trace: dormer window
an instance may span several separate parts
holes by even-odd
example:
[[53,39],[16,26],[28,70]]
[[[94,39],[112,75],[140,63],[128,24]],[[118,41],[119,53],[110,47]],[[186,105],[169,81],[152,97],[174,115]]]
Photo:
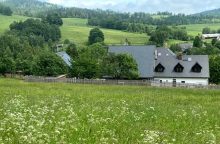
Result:
[[200,64],[196,63],[192,68],[191,71],[197,73],[201,73],[202,67]]
[[155,72],[164,72],[165,68],[160,62],[155,68]]
[[180,73],[183,72],[184,68],[179,62],[174,68],[174,72]]

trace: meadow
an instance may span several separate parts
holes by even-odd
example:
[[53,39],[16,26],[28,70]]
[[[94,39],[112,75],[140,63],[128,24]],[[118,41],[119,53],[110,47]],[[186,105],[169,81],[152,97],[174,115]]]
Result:
[[[62,27],[61,26],[62,36],[62,40],[68,39],[75,42],[76,43],[81,44],[85,44],[88,40],[89,32],[93,27],[88,26],[87,23],[87,19],[71,18],[64,18],[63,21],[64,23]],[[106,44],[115,45],[119,45],[124,44],[126,38],[134,45],[141,45],[145,44],[148,40],[149,38],[146,34],[132,33],[120,31],[119,30],[105,29],[101,28],[105,36],[105,42]]]
[[23,21],[27,19],[29,17],[20,16],[16,15],[10,16],[5,16],[0,14],[0,34],[4,33],[6,30],[9,30],[9,25],[15,21]]
[[119,143],[123,143],[172,144],[215,144],[220,143],[220,115],[219,111],[220,107],[220,91],[215,90],[181,89],[162,88],[127,86],[110,86],[88,85],[69,84],[57,83],[27,83],[19,80],[7,79],[0,79],[0,143],[53,143],[71,144],[80,143]]
[[212,30],[216,30],[220,29],[220,23],[214,23],[212,24],[197,24],[183,25],[179,26],[182,27],[186,27],[186,29],[189,35],[193,36],[197,36],[198,34],[202,34],[202,32],[203,28],[208,27]]
[[[78,44],[84,44],[88,41],[89,31],[93,28],[88,26],[87,25],[87,19],[71,18],[64,18],[63,21],[64,23],[62,27],[61,28],[61,34],[62,36],[61,41],[63,41],[66,39],[68,39]],[[119,44],[124,44],[126,38],[134,45],[141,45],[145,44],[148,40],[149,38],[146,34],[142,34],[125,32],[117,30],[105,29],[100,29],[104,32],[105,38],[105,43],[107,44],[114,45]],[[15,15],[11,16],[6,16],[0,15],[0,21],[1,19],[0,28],[0,34],[4,33],[5,31],[9,29],[9,26],[12,22],[17,21],[23,21],[27,19],[29,17]]]

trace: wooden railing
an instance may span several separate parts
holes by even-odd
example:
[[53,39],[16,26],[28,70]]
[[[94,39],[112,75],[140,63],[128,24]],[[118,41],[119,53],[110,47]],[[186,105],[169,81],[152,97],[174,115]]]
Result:
[[69,78],[65,78],[47,77],[29,76],[25,76],[24,79],[27,82],[34,82],[53,83],[63,83],[82,84],[87,84],[106,85],[125,85],[142,86],[146,86],[163,87],[167,87],[188,88],[193,88],[212,89],[220,89],[220,86],[218,85],[204,85],[181,83],[174,83],[176,84],[170,83],[161,83],[157,81],[147,80],[116,80],[98,79],[83,79]]

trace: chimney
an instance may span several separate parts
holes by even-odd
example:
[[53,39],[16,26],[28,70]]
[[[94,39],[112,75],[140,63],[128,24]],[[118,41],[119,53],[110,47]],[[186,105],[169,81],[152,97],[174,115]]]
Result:
[[177,57],[178,60],[183,60],[183,54],[182,53],[178,53],[176,57]]
[[158,53],[156,49],[155,51],[155,60],[159,59],[158,58]]

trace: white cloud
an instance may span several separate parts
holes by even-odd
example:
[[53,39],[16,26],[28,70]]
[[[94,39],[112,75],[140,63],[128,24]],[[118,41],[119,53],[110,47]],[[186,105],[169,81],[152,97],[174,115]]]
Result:
[[58,4],[62,4],[63,0],[48,0],[49,3]]
[[219,0],[208,0],[204,1],[198,0],[151,0],[44,0],[51,3],[53,3],[58,4],[69,7],[78,7],[94,9],[96,8],[103,9],[111,9],[116,11],[133,12],[139,11],[146,12],[150,12],[167,11],[177,13],[185,13],[189,14],[190,13],[194,13],[212,9],[217,8],[219,8],[220,6]]

